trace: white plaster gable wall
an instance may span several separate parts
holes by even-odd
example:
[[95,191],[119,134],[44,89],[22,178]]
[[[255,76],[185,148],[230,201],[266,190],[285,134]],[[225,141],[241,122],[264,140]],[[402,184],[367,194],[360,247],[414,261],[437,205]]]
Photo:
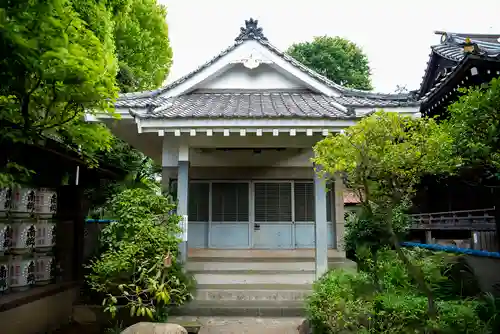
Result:
[[241,64],[236,64],[227,71],[212,79],[199,85],[199,89],[243,89],[257,90],[268,89],[276,90],[283,89],[303,89],[308,88],[296,78],[287,77],[267,64],[262,64],[253,69],[249,69]]
[[215,79],[227,71],[231,71],[234,64],[238,64],[249,58],[258,59],[262,64],[266,64],[283,75],[297,80],[303,83],[303,85],[317,92],[332,96],[340,96],[340,92],[320,82],[294,66],[269,50],[257,41],[253,40],[246,40],[227,54],[211,64],[210,66],[197,73],[187,80],[169,90],[165,91],[161,96],[166,97],[177,96],[192,91],[201,87],[206,83]]

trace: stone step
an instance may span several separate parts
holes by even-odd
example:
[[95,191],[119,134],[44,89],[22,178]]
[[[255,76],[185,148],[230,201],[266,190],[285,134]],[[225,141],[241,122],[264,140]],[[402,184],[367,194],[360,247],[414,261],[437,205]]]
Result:
[[195,297],[196,300],[229,301],[299,301],[304,300],[311,292],[312,286],[309,284],[213,284],[209,285],[198,285]]
[[[252,270],[267,271],[265,270],[276,271],[315,271],[315,261],[303,258],[299,259],[282,259],[258,258],[254,259],[244,258],[213,258],[211,259],[189,259],[186,265],[186,269],[189,271],[212,271],[219,270],[223,271],[232,270],[241,270],[245,271]],[[337,268],[351,265],[344,259],[330,259],[329,266],[331,268]]]
[[296,271],[298,270],[289,271],[279,270],[281,271],[261,270],[213,270],[215,271],[206,270],[202,271],[191,271],[195,278],[198,284],[202,285],[207,284],[312,284],[315,279],[315,271]]
[[[315,256],[315,249],[283,249],[279,250],[267,249],[212,249],[214,248],[206,249],[200,249],[190,248],[188,252],[188,260],[197,258],[198,259],[223,258],[243,258],[258,259],[262,258],[279,259],[290,259],[293,261],[303,258],[314,262]],[[345,258],[345,252],[334,249],[328,249],[328,258]]]
[[171,314],[175,316],[204,316],[215,317],[219,316],[226,317],[234,316],[257,317],[303,317],[305,314],[305,305],[303,301],[252,301],[242,300],[234,301],[221,300],[213,301],[195,300],[176,309],[171,310]]

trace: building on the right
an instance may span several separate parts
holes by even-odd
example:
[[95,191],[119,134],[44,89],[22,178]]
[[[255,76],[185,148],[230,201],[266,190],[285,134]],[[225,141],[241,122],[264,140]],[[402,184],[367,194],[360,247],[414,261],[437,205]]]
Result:
[[421,112],[423,116],[445,116],[447,106],[457,100],[460,94],[459,88],[475,86],[488,82],[492,79],[500,76],[500,34],[477,34],[455,33],[438,31],[434,33],[441,35],[441,44],[431,46],[431,51],[421,86],[417,93],[421,103]]
[[[470,248],[492,251],[498,251],[499,242],[496,231],[500,220],[500,184],[493,187],[477,182],[477,175],[462,175],[453,177],[430,177],[422,182],[415,201],[411,238],[424,240],[428,243],[439,243],[454,244],[458,246],[470,245]],[[422,117],[437,117],[437,119],[446,119],[448,115],[448,106],[457,101],[462,93],[460,89],[488,84],[494,77],[500,77],[500,34],[477,34],[436,31],[435,33],[442,36],[439,44],[431,46],[431,51],[423,79],[419,89],[416,93],[420,102],[420,110]]]

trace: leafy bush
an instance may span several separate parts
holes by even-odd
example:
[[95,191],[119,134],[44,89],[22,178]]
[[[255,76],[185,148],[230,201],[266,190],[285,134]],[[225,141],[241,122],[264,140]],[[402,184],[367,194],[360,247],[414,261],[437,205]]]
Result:
[[[385,224],[377,218],[384,214],[377,214],[375,205],[369,212],[367,208],[363,208],[359,213],[350,213],[347,217],[345,225],[344,248],[349,258],[357,260],[356,256],[359,247],[366,247],[374,254],[380,249],[392,244],[390,233],[388,231]],[[401,241],[408,230],[410,223],[408,216],[404,213],[408,205],[406,202],[394,209],[392,215],[392,222],[394,231]]]
[[[417,289],[416,284],[395,251],[384,249],[377,253],[377,261],[369,267],[375,272],[334,270],[327,273],[314,284],[313,293],[307,300],[307,313],[316,333],[466,333],[491,333],[492,321],[482,316],[479,312],[487,312],[481,299],[463,298],[455,293],[456,289],[449,286],[460,283],[451,280],[451,269],[455,263],[454,256],[444,253],[433,253],[422,249],[409,250],[405,249],[406,256],[414,263],[422,268],[426,281],[431,287],[436,296],[437,318],[431,319],[428,314],[428,298]],[[487,311],[492,314],[491,305]]]
[[180,232],[178,225],[180,217],[170,213],[174,208],[174,204],[171,198],[159,195],[148,189],[128,189],[113,197],[110,203],[110,208],[117,221],[111,223],[104,228],[101,235],[101,255],[96,259],[92,261],[89,267],[91,271],[87,278],[87,282],[93,290],[99,293],[104,297],[103,304],[108,312],[114,316],[119,309],[128,308],[131,316],[147,316],[153,319],[164,316],[165,308],[171,305],[180,305],[190,299],[194,281],[184,273],[181,266],[177,261],[179,239],[175,236]]

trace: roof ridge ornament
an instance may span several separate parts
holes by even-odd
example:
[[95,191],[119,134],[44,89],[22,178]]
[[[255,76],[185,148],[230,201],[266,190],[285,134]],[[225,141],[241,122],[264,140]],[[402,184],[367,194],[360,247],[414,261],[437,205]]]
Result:
[[240,29],[240,33],[236,39],[235,37],[235,41],[240,41],[253,39],[267,41],[267,38],[264,36],[262,27],[258,27],[258,20],[254,20],[253,18],[248,19],[250,20],[245,20],[245,27],[241,27]]
[[469,54],[475,54],[477,55],[481,53],[481,52],[477,43],[472,42],[470,38],[466,36],[464,44],[463,42],[462,44],[463,50],[464,53]]

